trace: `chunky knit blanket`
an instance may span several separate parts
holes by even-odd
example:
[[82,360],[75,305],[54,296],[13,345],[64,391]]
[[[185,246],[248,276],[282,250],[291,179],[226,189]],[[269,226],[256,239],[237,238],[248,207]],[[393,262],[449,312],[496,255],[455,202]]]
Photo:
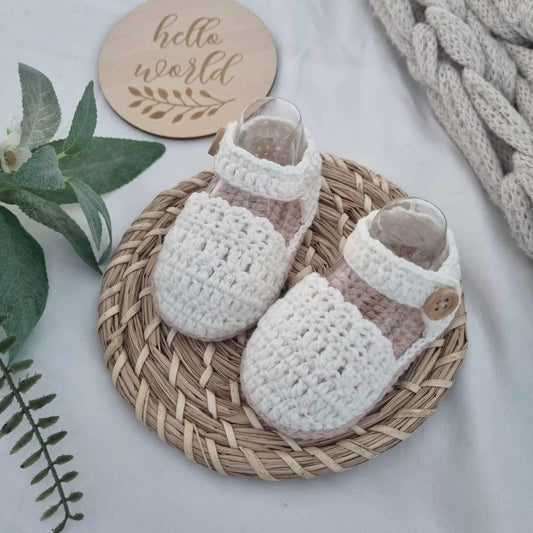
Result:
[[393,42],[406,58],[411,75],[424,85],[431,106],[449,134],[463,152],[495,204],[503,210],[512,233],[520,246],[529,256],[533,256],[533,0],[370,0]]

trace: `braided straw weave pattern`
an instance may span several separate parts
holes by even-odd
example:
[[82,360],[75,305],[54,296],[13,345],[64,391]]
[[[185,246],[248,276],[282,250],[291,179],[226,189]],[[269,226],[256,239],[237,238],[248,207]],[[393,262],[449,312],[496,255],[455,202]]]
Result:
[[[313,441],[300,444],[263,425],[245,402],[239,383],[240,357],[248,339],[245,334],[225,342],[206,343],[180,335],[162,322],[155,312],[150,291],[150,278],[163,238],[190,194],[205,189],[213,175],[212,171],[202,173],[157,196],[126,232],[104,274],[99,306],[98,332],[104,349],[105,363],[111,373],[113,383],[143,425],[156,432],[163,441],[183,451],[187,458],[222,474],[255,477],[267,480],[294,478],[310,478],[329,472],[340,472],[377,456],[408,437],[428,417],[434,413],[441,399],[452,384],[467,347],[466,316],[462,306],[447,332],[425,349],[375,410],[360,421],[358,426],[338,437]],[[359,218],[404,194],[398,187],[356,163],[323,153],[322,188],[318,213],[297,254],[288,282],[290,286],[312,271],[323,273],[341,257],[341,250]]]
[[488,192],[493,202],[503,210],[513,235],[526,254],[533,258],[533,98],[533,5],[532,0],[370,0],[395,45],[406,56],[410,74],[424,85],[431,106],[449,134],[462,151]]

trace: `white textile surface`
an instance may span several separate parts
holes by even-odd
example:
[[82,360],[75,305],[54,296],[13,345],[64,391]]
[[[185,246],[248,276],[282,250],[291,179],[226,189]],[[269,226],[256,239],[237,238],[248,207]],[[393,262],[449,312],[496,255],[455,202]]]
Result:
[[[71,486],[86,493],[78,507],[86,516],[83,522],[69,524],[68,531],[97,533],[120,532],[367,532],[530,532],[533,521],[533,261],[522,254],[509,234],[502,214],[491,202],[465,160],[433,116],[422,90],[414,81],[365,0],[241,0],[262,18],[274,36],[279,54],[279,71],[272,93],[295,101],[319,148],[355,160],[379,172],[412,194],[436,202],[445,212],[462,256],[470,346],[455,383],[438,410],[411,438],[376,459],[343,474],[332,474],[317,479],[275,483],[224,477],[192,463],[143,428],[112,385],[96,332],[96,309],[101,280],[78,259],[64,238],[22,216],[23,223],[45,248],[51,290],[45,313],[21,353],[35,359],[35,368],[44,374],[38,390],[60,393],[49,414],[58,414],[69,436],[57,446],[59,452],[75,454],[75,466],[81,474]],[[0,64],[2,68],[0,123],[6,122],[10,112],[19,111],[18,61],[32,65],[50,76],[65,114],[61,133],[66,133],[77,102],[88,80],[97,78],[97,57],[106,32],[140,0],[2,0],[0,4]],[[137,180],[105,197],[113,219],[115,243],[155,194],[213,164],[206,151],[211,139],[183,141],[163,140],[168,152]],[[37,521],[47,505],[33,503],[39,488],[29,486],[30,473],[18,467],[23,458],[9,456],[11,437],[0,440],[0,532],[9,533],[48,531],[53,524]],[[109,107],[96,86],[99,113],[97,135],[155,139],[123,122]],[[69,213],[79,217],[79,207],[68,206]]]

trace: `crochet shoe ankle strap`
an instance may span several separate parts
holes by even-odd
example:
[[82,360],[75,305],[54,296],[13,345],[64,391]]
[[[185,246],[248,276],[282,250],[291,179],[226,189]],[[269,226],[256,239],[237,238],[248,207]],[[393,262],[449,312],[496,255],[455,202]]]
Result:
[[220,178],[230,184],[254,195],[284,201],[299,200],[302,214],[302,224],[309,225],[315,214],[321,182],[320,174],[321,164],[320,154],[315,148],[311,138],[306,131],[304,141],[306,148],[301,160],[297,165],[283,166],[271,161],[253,156],[246,150],[236,145],[234,141],[236,122],[231,122],[227,127],[214,158],[214,170]]
[[449,228],[447,233],[448,249],[448,256],[438,271],[430,271],[396,255],[379,241],[370,236],[369,227],[378,211],[374,211],[360,220],[347,240],[343,252],[346,262],[366,283],[389,298],[405,305],[423,310],[425,320],[438,321],[445,319],[457,310],[461,293],[460,280],[461,276],[458,254],[453,234]]

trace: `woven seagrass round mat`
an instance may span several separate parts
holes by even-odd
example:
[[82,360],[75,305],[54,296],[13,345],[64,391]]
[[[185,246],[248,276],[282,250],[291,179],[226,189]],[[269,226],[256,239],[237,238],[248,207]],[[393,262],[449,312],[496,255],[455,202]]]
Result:
[[[272,480],[300,477],[307,478],[330,472],[340,472],[380,455],[409,436],[423,421],[434,413],[440,401],[452,384],[467,347],[466,316],[462,306],[448,331],[419,355],[393,389],[370,414],[343,436],[309,442],[295,441],[262,424],[244,400],[239,385],[240,358],[249,333],[224,342],[207,343],[180,335],[163,323],[155,312],[150,292],[151,274],[164,237],[189,195],[206,187],[213,174],[206,171],[158,195],[127,230],[104,275],[99,305],[98,331],[105,353],[105,364],[111,372],[113,383],[140,421],[170,445],[183,451],[187,458],[222,474],[255,477]],[[405,195],[397,186],[356,163],[323,153],[323,180],[318,213],[299,250],[287,284],[291,286],[311,271],[322,273],[340,258],[343,245],[358,219],[391,200]]]

